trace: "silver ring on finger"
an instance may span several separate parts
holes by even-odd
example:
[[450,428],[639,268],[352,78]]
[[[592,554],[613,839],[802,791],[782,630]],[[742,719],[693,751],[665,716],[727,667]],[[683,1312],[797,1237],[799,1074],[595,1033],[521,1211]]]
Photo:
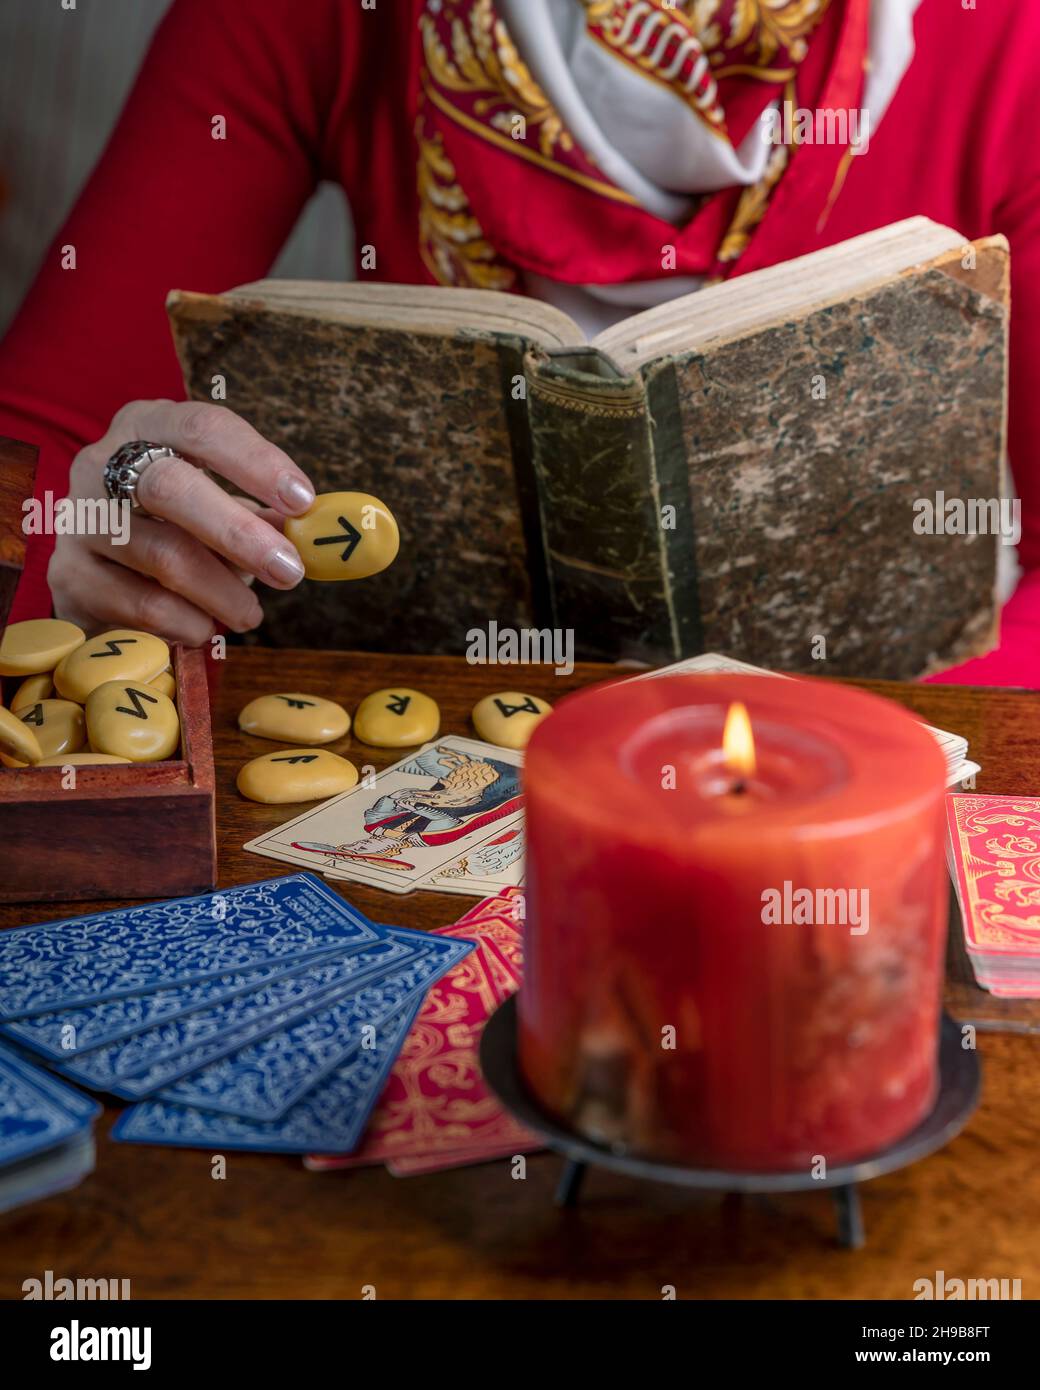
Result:
[[129,502],[132,511],[147,512],[138,499],[137,491],[140,478],[145,469],[160,459],[181,457],[173,450],[167,446],[136,439],[123,444],[111,456],[104,467],[103,478],[106,493],[110,499]]

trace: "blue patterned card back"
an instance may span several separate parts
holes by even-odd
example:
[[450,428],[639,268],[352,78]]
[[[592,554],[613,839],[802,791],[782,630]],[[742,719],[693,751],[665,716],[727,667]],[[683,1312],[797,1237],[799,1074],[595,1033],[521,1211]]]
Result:
[[0,1045],[0,1169],[56,1147],[88,1129],[101,1112],[100,1106]]
[[[232,975],[225,975],[188,984],[62,1010],[56,1013],[36,1014],[0,1026],[0,1035],[50,1060],[61,1064],[90,1051],[143,1032],[172,1019],[258,989],[269,982],[300,971],[304,967],[298,958],[277,961]],[[352,946],[307,959],[309,965],[357,949]]]
[[313,874],[300,873],[203,895],[0,931],[0,1019],[6,1020],[137,994],[237,972],[277,959],[306,958],[340,946],[360,946],[380,940],[385,934]]
[[423,938],[428,950],[410,963],[362,989],[336,996],[324,1007],[286,1028],[162,1089],[159,1097],[182,1105],[196,1106],[255,1120],[275,1120],[369,1039],[365,1031],[425,996],[431,985],[474,948],[473,943],[394,928],[390,931]]
[[300,1154],[316,1152],[332,1154],[350,1153],[358,1146],[371,1113],[422,1003],[420,998],[408,1008],[377,1025],[375,1047],[358,1049],[275,1121],[260,1122],[156,1100],[145,1101],[126,1110],[112,1129],[112,1138],[124,1142],[200,1148],[212,1151],[232,1150]]
[[422,946],[387,938],[366,949],[327,957],[264,985],[260,990],[240,995],[171,1020],[143,1032],[68,1060],[58,1068],[62,1075],[93,1089],[105,1091],[136,1099],[277,1029],[319,1007],[328,997],[348,989],[355,990],[408,963],[421,952]]

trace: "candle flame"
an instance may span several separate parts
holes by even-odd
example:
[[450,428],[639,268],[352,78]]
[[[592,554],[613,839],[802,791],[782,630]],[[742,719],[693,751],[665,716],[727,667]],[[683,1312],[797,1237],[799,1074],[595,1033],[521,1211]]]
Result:
[[750,719],[745,705],[740,702],[732,702],[726,716],[722,742],[725,766],[729,772],[738,777],[745,778],[753,776],[756,769],[755,747]]

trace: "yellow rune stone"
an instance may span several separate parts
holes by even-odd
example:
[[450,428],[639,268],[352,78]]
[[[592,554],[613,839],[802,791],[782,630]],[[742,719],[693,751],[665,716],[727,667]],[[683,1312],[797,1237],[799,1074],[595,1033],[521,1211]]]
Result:
[[10,766],[7,755],[11,754],[22,761],[14,765],[36,764],[43,755],[34,731],[21,722],[20,718],[10,711],[0,707],[0,751],[0,758]]
[[92,750],[137,762],[161,761],[174,755],[180,743],[180,726],[175,706],[168,698],[145,682],[137,683],[113,679],[93,689],[86,703],[87,729]]
[[[42,757],[65,753],[75,753],[84,747],[87,740],[83,708],[74,702],[58,699],[45,699],[16,712],[16,717],[34,735]],[[0,753],[0,758],[6,766],[24,766],[35,759],[27,759],[24,754],[13,757],[6,753]]]
[[151,687],[158,690],[172,700],[175,699],[176,689],[176,682],[171,670],[166,670],[148,682]]
[[53,695],[54,687],[51,673],[47,672],[27,677],[19,686],[12,698],[10,704],[11,712],[16,712],[38,702],[49,698]]
[[284,533],[299,551],[307,577],[314,580],[333,581],[363,579],[386,569],[396,557],[399,547],[399,532],[396,520],[385,504],[370,494],[359,492],[335,492],[318,495],[310,509],[301,516],[287,518],[284,524]]
[[318,696],[297,692],[264,695],[256,698],[242,709],[238,721],[240,729],[256,736],[282,742],[313,746],[332,742],[346,734],[350,727],[350,716],[341,705]]
[[328,750],[310,747],[278,750],[258,757],[245,764],[237,775],[236,784],[240,793],[251,800],[267,804],[276,804],[323,800],[349,790],[358,783],[358,771],[351,762]]
[[85,704],[91,692],[106,682],[123,681],[148,683],[170,665],[170,655],[168,645],[159,638],[144,632],[126,629],[114,629],[88,640],[61,661],[54,673],[55,686],[60,696]]
[[355,714],[354,733],[362,742],[373,746],[393,748],[414,746],[433,739],[440,728],[440,709],[433,699],[421,692],[408,688],[396,687],[374,691],[362,700]]
[[52,671],[62,660],[84,642],[85,636],[80,628],[69,622],[56,619],[39,619],[14,623],[7,628],[0,639],[0,676],[23,676]]
[[43,767],[50,767],[70,765],[74,767],[96,765],[129,765],[131,759],[106,754],[87,752],[70,753],[43,758],[36,766]]
[[479,736],[486,741],[511,749],[524,749],[536,725],[551,711],[551,705],[538,697],[512,691],[487,696],[475,705],[472,712],[472,722]]

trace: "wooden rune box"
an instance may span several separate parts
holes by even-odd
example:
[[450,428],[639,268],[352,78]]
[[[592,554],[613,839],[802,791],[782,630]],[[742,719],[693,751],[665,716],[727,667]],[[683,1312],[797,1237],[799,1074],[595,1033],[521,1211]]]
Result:
[[[16,769],[0,766],[0,902],[49,902],[67,900],[153,898],[185,895],[214,888],[216,876],[215,782],[205,653],[173,646],[171,656],[182,735],[179,759],[145,764],[76,767],[75,788],[67,787],[61,767]],[[23,501],[32,496],[37,451],[29,445],[0,437],[0,629],[5,623],[24,560]],[[5,707],[19,682],[18,677],[2,680]]]

